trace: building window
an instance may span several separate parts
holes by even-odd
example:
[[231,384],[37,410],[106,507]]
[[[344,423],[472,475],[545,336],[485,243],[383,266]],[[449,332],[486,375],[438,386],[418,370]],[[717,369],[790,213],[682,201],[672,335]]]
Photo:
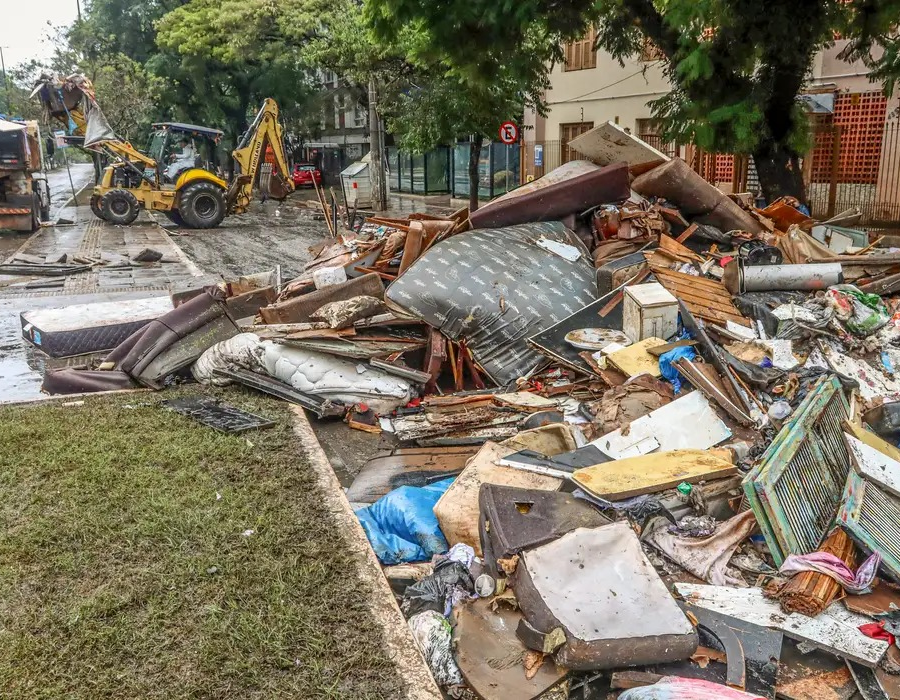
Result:
[[596,37],[596,29],[591,27],[583,38],[577,41],[571,42],[564,46],[565,61],[564,68],[565,71],[572,71],[595,68],[597,64],[595,45]]
[[673,142],[664,140],[661,127],[657,119],[637,119],[637,134],[640,139],[649,145],[670,157],[676,157],[678,154],[678,146]]
[[560,136],[562,148],[562,164],[580,158],[579,154],[568,146],[569,142],[578,136],[585,133],[593,128],[593,122],[581,122],[577,123],[560,124]]

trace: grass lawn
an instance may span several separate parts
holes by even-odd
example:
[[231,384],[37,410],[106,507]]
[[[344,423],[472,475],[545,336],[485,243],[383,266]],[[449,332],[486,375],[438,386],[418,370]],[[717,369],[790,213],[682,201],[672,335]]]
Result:
[[341,533],[322,504],[315,479],[292,434],[285,403],[236,390],[218,392],[228,402],[279,421],[274,428],[235,436],[222,434],[157,406],[161,400],[195,392],[197,388],[89,399],[81,406],[45,405],[0,408],[0,697],[25,699],[178,698],[240,699],[263,698],[393,698],[401,694],[400,679],[383,649],[381,634],[367,612],[353,558],[345,552]]

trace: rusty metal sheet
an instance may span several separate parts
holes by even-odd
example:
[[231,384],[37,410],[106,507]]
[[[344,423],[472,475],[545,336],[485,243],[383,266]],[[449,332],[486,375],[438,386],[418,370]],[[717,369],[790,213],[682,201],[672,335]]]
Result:
[[545,692],[565,679],[567,673],[566,669],[556,666],[551,658],[547,658],[532,679],[527,679],[523,661],[528,650],[516,636],[516,629],[523,615],[500,605],[495,613],[491,608],[491,600],[481,599],[455,610],[455,624],[453,634],[457,663],[466,682],[481,700],[531,700],[542,696]]

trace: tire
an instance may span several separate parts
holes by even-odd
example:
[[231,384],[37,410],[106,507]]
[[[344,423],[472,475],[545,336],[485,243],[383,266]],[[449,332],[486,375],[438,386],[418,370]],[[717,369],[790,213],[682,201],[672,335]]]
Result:
[[103,218],[110,223],[121,225],[131,225],[140,213],[140,205],[133,193],[124,189],[114,189],[103,196],[100,204]]
[[195,229],[207,229],[217,227],[225,217],[226,211],[226,204],[223,189],[211,182],[201,180],[189,184],[182,189],[179,196],[178,212],[185,226]]
[[33,193],[32,212],[32,219],[31,232],[35,232],[41,228],[41,220],[40,215],[41,205],[39,193]]
[[96,217],[101,219],[105,219],[104,215],[102,211],[102,198],[98,195],[92,195],[90,199],[90,207],[92,212]]
[[171,210],[162,212],[171,222],[180,227],[184,227],[185,223],[177,209],[173,209]]

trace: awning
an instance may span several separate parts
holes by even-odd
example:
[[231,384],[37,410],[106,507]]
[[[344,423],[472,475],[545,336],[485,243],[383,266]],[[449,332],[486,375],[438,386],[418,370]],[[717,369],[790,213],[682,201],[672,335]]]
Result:
[[10,132],[24,130],[26,129],[26,125],[23,123],[14,122],[2,119],[0,119],[0,132]]

